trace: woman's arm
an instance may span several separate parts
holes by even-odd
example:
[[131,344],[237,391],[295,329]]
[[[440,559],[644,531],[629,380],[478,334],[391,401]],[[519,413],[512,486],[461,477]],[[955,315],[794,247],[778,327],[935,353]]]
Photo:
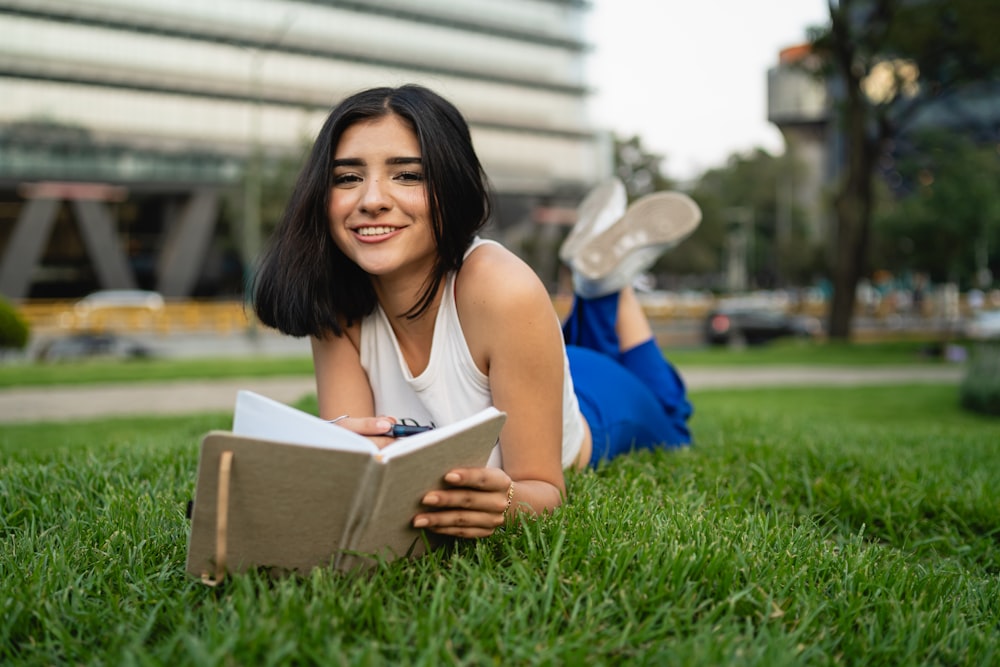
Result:
[[463,331],[477,366],[489,377],[494,405],[508,415],[500,440],[504,469],[454,469],[445,480],[456,488],[428,493],[423,502],[431,507],[447,509],[417,515],[414,524],[447,534],[469,537],[488,535],[503,522],[511,482],[515,486],[510,509],[538,513],[558,507],[566,493],[562,467],[562,410],[564,357],[561,330],[548,293],[532,269],[511,253],[499,246],[485,245],[472,253],[459,273],[456,298]]
[[361,365],[357,345],[359,330],[357,325],[347,330],[343,336],[330,335],[324,339],[312,338],[311,342],[320,418],[334,419],[348,414],[350,418],[338,421],[338,425],[370,437],[380,448],[393,440],[387,437],[374,437],[387,432],[392,426],[393,420],[385,417],[374,417],[374,399],[368,377]]

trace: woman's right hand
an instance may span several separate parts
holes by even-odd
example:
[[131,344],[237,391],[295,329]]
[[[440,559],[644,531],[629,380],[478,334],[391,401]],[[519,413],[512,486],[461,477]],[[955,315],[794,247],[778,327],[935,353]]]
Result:
[[386,435],[392,428],[395,423],[395,419],[386,416],[366,417],[354,417],[347,416],[334,420],[329,420],[337,426],[344,428],[353,432],[368,437],[380,450],[395,441],[393,437]]

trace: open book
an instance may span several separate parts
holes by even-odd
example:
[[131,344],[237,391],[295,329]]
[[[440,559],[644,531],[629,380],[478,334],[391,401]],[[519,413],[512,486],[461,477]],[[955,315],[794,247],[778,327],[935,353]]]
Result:
[[419,503],[425,492],[444,487],[443,475],[453,467],[485,466],[507,415],[491,407],[459,422],[401,439],[380,450],[364,437],[299,410],[248,391],[240,391],[237,400],[232,431],[211,431],[202,440],[188,552],[187,571],[209,583],[215,583],[227,572],[240,572],[254,567],[306,573],[316,565],[348,569],[370,565],[379,557],[387,559],[423,553],[426,543],[420,530],[411,527],[413,516],[427,509]]

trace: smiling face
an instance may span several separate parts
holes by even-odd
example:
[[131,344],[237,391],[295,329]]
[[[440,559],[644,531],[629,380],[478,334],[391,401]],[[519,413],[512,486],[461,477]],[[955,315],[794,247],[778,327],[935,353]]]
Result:
[[356,123],[343,132],[335,151],[333,163],[333,183],[330,193],[328,214],[331,235],[338,248],[377,281],[386,278],[412,278],[417,289],[433,268],[436,251],[420,146],[415,134],[408,123],[397,115],[389,115]]

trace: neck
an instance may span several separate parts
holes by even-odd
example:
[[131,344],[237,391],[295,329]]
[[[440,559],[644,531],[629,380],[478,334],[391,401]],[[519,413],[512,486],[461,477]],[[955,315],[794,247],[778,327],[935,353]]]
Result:
[[424,284],[420,283],[415,286],[414,281],[394,281],[381,278],[374,278],[373,283],[378,301],[398,335],[403,331],[418,331],[426,327],[432,327],[439,307],[445,281],[440,284],[427,309],[416,318],[410,318],[405,315],[416,306],[422,294]]
[[446,281],[442,281],[428,308],[417,317],[411,318],[404,316],[417,302],[419,291],[408,288],[396,290],[387,289],[385,285],[380,286],[376,283],[376,291],[381,306],[384,310],[406,364],[414,376],[420,375],[426,368],[429,362],[437,315]]

